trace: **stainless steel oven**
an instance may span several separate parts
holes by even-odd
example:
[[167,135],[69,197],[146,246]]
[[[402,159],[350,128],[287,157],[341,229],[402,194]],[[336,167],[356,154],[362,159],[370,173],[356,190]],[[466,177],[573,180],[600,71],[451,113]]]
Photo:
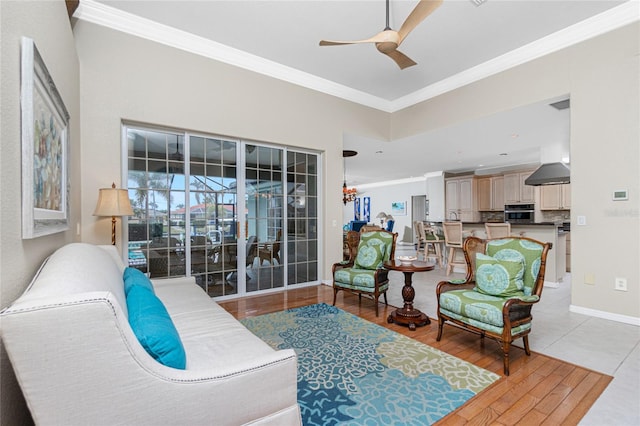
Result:
[[534,223],[534,204],[515,204],[513,205],[505,205],[504,216],[504,221],[512,223]]

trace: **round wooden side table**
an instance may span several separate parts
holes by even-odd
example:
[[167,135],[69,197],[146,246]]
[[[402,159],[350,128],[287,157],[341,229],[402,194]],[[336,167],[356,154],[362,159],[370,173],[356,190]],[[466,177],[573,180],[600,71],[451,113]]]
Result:
[[387,319],[388,323],[393,323],[407,325],[412,332],[418,326],[430,324],[430,320],[426,314],[413,307],[413,302],[415,295],[415,290],[412,286],[412,277],[413,273],[430,271],[434,269],[435,264],[421,261],[415,261],[410,264],[403,264],[399,261],[393,260],[383,263],[386,269],[403,272],[404,276],[404,286],[402,289],[402,294],[404,302],[404,307],[397,309],[390,314]]

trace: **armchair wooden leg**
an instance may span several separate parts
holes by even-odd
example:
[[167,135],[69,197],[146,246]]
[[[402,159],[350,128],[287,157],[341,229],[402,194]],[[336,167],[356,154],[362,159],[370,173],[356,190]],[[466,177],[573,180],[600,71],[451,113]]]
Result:
[[385,304],[386,305],[388,305],[387,296],[386,292],[384,293],[383,293]]
[[339,290],[338,288],[334,287],[333,290],[334,290],[333,305],[334,307],[336,303],[337,294]]
[[502,342],[503,348],[503,356],[504,354],[503,360],[503,364],[504,374],[509,377],[509,355],[510,343],[508,342]]
[[377,318],[379,315],[379,305],[378,307],[379,302],[378,300],[379,296],[378,295],[374,296],[375,312]]
[[438,322],[438,332],[436,340],[437,341],[439,342],[441,340],[443,329],[444,321],[443,319],[439,317]]
[[523,338],[524,347],[526,355],[529,356],[531,355],[528,339],[528,335],[524,335]]

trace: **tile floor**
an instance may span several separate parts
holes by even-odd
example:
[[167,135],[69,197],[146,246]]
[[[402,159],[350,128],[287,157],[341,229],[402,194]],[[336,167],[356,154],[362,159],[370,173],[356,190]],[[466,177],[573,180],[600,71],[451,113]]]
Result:
[[[640,426],[640,327],[570,312],[570,274],[566,274],[564,283],[558,288],[545,287],[541,300],[533,309],[534,326],[529,338],[531,350],[614,376],[613,380],[579,424],[587,426],[613,425],[618,426]],[[432,272],[413,274],[413,280],[416,291],[414,306],[432,317],[436,317],[437,303],[435,299],[435,286],[440,280],[452,278],[463,278],[463,274],[455,273],[446,278],[444,269],[437,268]],[[403,306],[401,291],[404,282],[403,273],[392,271],[390,275],[391,285],[388,295],[388,302],[395,306]],[[414,255],[413,246],[397,246],[396,255]]]

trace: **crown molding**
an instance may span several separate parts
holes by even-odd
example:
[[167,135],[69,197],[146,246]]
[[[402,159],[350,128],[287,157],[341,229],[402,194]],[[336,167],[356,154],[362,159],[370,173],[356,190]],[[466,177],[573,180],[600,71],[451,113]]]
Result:
[[640,9],[638,0],[630,0],[607,11],[566,28],[493,59],[435,83],[395,100],[390,101],[313,75],[230,47],[181,30],[176,29],[120,10],[92,0],[81,0],[74,14],[75,18],[96,24],[212,59],[349,101],[389,113],[395,112],[509,69],[634,22],[640,20]]
[[394,180],[361,184],[353,185],[359,189],[366,189],[370,188],[390,186],[397,185],[404,185],[409,183],[420,182],[426,182],[426,174],[425,176],[413,177]]
[[390,102],[390,111],[395,112],[474,82],[552,53],[619,28],[634,22],[640,20],[640,5],[638,0],[631,0],[616,7],[535,41],[481,64],[473,67],[405,96]]
[[80,5],[74,14],[75,18],[172,47],[198,55],[274,78],[383,111],[389,112],[389,101],[316,76],[210,40],[106,5],[92,0],[81,0]]

